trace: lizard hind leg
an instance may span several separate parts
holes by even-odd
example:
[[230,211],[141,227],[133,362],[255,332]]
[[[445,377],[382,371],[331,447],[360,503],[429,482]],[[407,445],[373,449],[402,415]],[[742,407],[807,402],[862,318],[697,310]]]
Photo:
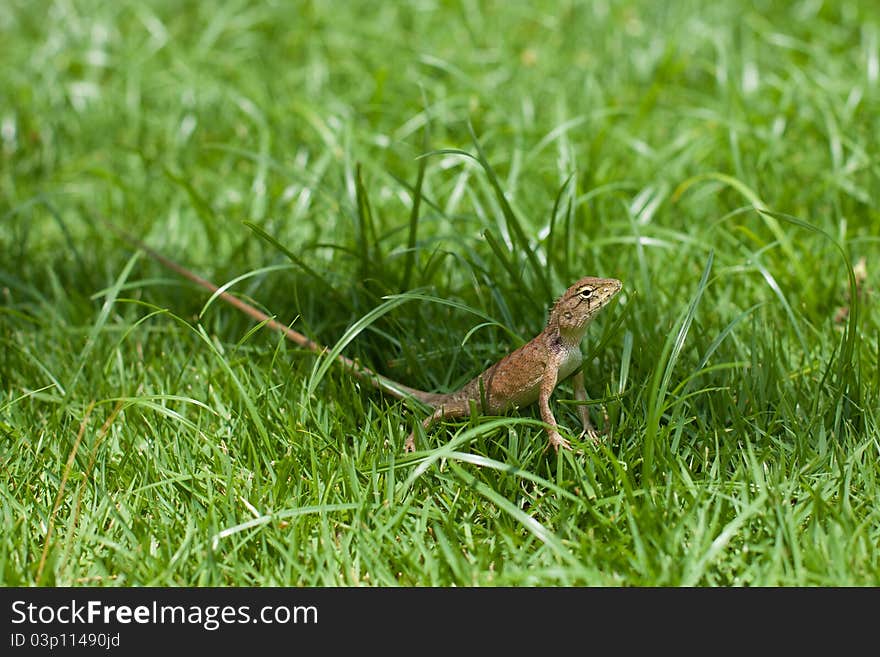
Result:
[[[583,427],[582,435],[590,439],[597,444],[602,436],[608,433],[608,427],[609,421],[607,411],[603,405],[602,410],[604,422],[604,429],[598,430],[590,421],[588,404],[580,404],[577,408]],[[584,379],[582,371],[576,374],[572,377],[575,399],[579,401],[587,401],[587,396],[584,384]]]
[[[426,432],[437,422],[445,418],[454,418],[463,416],[469,414],[469,406],[466,400],[445,400],[436,407],[430,415],[421,422],[423,428]],[[404,451],[410,453],[415,451],[415,428],[405,440]]]
[[[587,404],[579,404],[576,408],[582,424],[583,430],[583,434],[593,440],[597,440],[598,434],[589,417],[589,408]],[[572,376],[572,382],[574,391],[575,399],[581,402],[586,402],[587,396],[585,388],[583,371],[581,370]]]
[[[426,431],[437,421],[443,417],[443,408],[441,407],[434,410],[421,424],[425,431]],[[404,449],[405,453],[411,453],[415,451],[415,427],[410,433],[405,442]]]

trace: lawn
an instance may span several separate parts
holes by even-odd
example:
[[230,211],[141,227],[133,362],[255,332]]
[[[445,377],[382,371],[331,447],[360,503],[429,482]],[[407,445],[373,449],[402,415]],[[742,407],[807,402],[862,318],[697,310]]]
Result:
[[[6,0],[0,7],[0,418],[0,585],[880,585],[880,278],[880,9],[867,2],[412,2],[389,3]],[[591,415],[608,432],[597,446],[581,437],[570,382],[557,387],[552,406],[573,452],[550,451],[537,409],[440,424],[422,436],[412,456],[402,446],[425,409],[383,395],[327,359],[298,347],[120,241],[101,220],[124,226],[147,243],[302,333],[406,385],[433,391],[453,390],[541,330],[553,300],[582,275],[620,278],[624,291],[593,323],[582,348]]]

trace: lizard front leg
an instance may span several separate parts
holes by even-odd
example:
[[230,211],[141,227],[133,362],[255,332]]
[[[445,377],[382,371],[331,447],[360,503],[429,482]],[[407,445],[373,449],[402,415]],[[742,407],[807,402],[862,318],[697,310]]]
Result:
[[560,447],[570,450],[571,446],[568,440],[562,437],[558,431],[558,426],[549,404],[550,397],[556,385],[558,377],[559,359],[551,355],[546,365],[541,381],[539,396],[539,408],[542,419],[548,426],[548,446],[552,446],[557,453]]

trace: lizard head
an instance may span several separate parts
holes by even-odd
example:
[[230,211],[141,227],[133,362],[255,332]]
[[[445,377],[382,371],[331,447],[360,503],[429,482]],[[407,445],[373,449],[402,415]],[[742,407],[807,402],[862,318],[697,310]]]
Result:
[[558,299],[550,313],[548,325],[558,327],[561,336],[567,342],[575,344],[580,342],[589,323],[609,302],[622,288],[622,284],[619,280],[607,278],[584,277],[568,288],[562,296]]

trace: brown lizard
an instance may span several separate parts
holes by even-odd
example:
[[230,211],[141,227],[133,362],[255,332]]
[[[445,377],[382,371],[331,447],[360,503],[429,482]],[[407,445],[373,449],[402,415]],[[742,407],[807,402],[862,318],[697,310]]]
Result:
[[[422,422],[426,430],[439,419],[463,417],[470,414],[472,404],[484,414],[498,414],[538,402],[541,416],[547,427],[549,446],[571,449],[570,443],[558,433],[558,426],[549,404],[551,394],[557,384],[572,375],[575,399],[582,402],[586,400],[580,345],[589,323],[623,287],[619,279],[584,277],[566,290],[553,306],[545,328],[533,339],[488,368],[457,391],[449,393],[421,393],[416,397],[434,408],[433,413]],[[580,403],[578,410],[585,435],[595,439],[598,435],[591,423],[586,405]],[[405,443],[406,452],[415,450],[413,431]]]
[[[589,323],[621,289],[622,283],[616,279],[585,277],[570,287],[554,304],[545,327],[536,337],[488,368],[457,391],[446,393],[433,393],[408,387],[381,375],[340,354],[337,359],[356,376],[398,399],[414,398],[431,407],[434,411],[421,423],[426,430],[439,420],[459,418],[470,415],[472,407],[483,414],[499,414],[538,402],[542,419],[547,426],[548,447],[571,449],[570,442],[559,434],[558,426],[549,404],[551,394],[558,383],[572,375],[575,399],[582,402],[586,400],[580,344]],[[219,298],[272,329],[280,332],[295,343],[318,354],[326,353],[327,349],[225,291],[218,294]],[[172,271],[214,293],[219,292],[219,287],[152,249],[110,222],[104,222],[120,237]],[[595,439],[597,433],[590,421],[587,406],[582,404],[577,407],[585,435]],[[405,452],[415,451],[415,430],[405,441]]]

